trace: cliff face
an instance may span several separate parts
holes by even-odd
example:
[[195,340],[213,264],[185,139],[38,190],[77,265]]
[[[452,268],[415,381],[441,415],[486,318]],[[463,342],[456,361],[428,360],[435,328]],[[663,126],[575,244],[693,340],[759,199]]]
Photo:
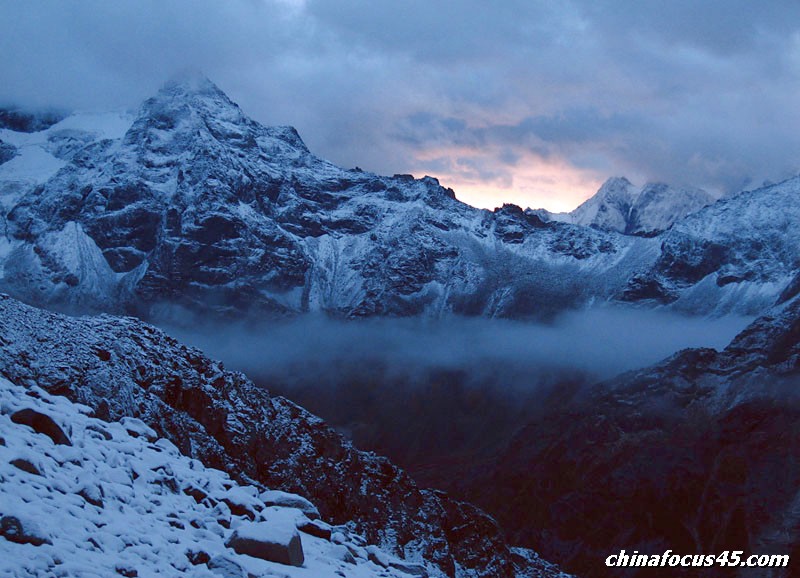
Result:
[[37,385],[47,391],[89,406],[98,418],[116,420],[127,416],[141,419],[183,452],[244,482],[252,481],[309,497],[318,507],[323,518],[337,524],[349,523],[368,540],[410,561],[424,561],[437,576],[475,576],[554,575],[542,561],[532,565],[522,556],[514,556],[495,522],[480,510],[436,492],[421,489],[404,472],[383,458],[357,450],[319,419],[285,399],[257,387],[242,374],[225,371],[221,365],[204,357],[200,351],[183,346],[162,332],[133,318],[97,317],[68,317],[35,309],[4,295],[0,300],[0,375],[15,383]]

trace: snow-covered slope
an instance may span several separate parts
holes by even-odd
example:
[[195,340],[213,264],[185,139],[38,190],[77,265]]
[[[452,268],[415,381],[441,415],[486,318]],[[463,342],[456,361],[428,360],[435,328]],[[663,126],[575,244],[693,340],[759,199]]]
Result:
[[[90,408],[50,394],[35,386],[19,386],[0,378],[0,576],[23,578],[27,577],[190,576],[200,578],[288,577],[331,578],[407,577],[421,575],[423,568],[406,563],[366,542],[347,526],[331,526],[320,520],[312,521],[314,509],[302,498],[236,482],[225,472],[206,467],[201,461],[183,456],[171,442],[159,437],[141,421],[127,417],[119,422],[106,422],[90,416]],[[241,536],[251,536],[251,550],[243,546]]]
[[651,236],[666,230],[676,222],[690,214],[714,202],[716,198],[702,189],[672,187],[662,183],[649,183],[639,189],[623,177],[615,177],[606,181],[596,194],[569,213],[551,213],[540,209],[535,213],[548,220],[577,224],[630,235],[642,235]]
[[310,498],[324,519],[336,525],[350,524],[354,531],[409,564],[424,564],[431,576],[474,577],[555,576],[558,572],[528,552],[521,558],[510,549],[495,521],[474,506],[453,500],[443,493],[420,488],[409,476],[385,458],[359,451],[321,420],[282,397],[273,396],[238,373],[225,371],[221,364],[204,357],[200,351],[182,345],[155,328],[132,318],[98,317],[68,317],[29,307],[7,296],[0,296],[0,375],[22,387],[38,387],[91,407],[94,416],[113,422],[135,417],[175,444],[183,454],[225,472],[246,485],[260,484]]
[[[313,155],[291,127],[265,127],[251,120],[208,79],[197,78],[171,82],[144,104],[128,124],[124,116],[69,117],[41,132],[0,131],[11,158],[0,166],[0,200],[2,204],[0,247],[0,288],[27,301],[49,307],[133,313],[154,318],[172,309],[227,316],[323,311],[342,316],[459,314],[516,317],[546,317],[590,300],[618,299],[662,305],[676,301],[695,283],[654,269],[672,230],[649,237],[710,200],[704,192],[649,185],[639,192],[623,179],[612,179],[577,212],[579,224],[555,222],[543,213],[506,205],[492,212],[469,207],[431,177],[385,176],[339,168]],[[783,288],[777,286],[792,272],[770,254],[756,254],[752,258],[771,262],[775,274],[732,287],[693,294],[693,311],[716,313],[722,300],[746,314],[757,312]]]
[[800,190],[800,176],[781,183],[727,197],[686,217],[661,236],[660,254],[653,268],[645,274],[634,276],[624,294],[635,301],[647,294],[671,302],[673,307],[694,313],[713,311],[720,313],[738,310],[743,303],[749,303],[753,311],[766,310],[787,286],[800,267]]
[[3,127],[0,123],[0,140],[14,155],[6,158],[0,155],[0,181],[34,185],[43,183],[65,165],[78,150],[89,144],[108,139],[120,139],[133,122],[133,114],[124,112],[111,113],[74,113],[52,124],[34,124],[32,128],[38,130],[18,131],[9,127],[19,127],[14,124]]

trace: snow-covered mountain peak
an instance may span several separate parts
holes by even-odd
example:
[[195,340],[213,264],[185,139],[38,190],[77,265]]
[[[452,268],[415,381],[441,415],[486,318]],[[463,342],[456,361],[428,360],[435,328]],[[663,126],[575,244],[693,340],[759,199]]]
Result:
[[607,180],[601,187],[595,195],[582,204],[571,213],[573,223],[588,226],[594,226],[601,229],[625,232],[632,207],[638,195],[636,188],[625,177],[614,177]]
[[638,194],[628,221],[628,232],[640,234],[650,234],[666,230],[679,219],[693,213],[710,204],[716,200],[714,196],[702,189],[691,187],[673,187],[663,183],[647,183]]
[[625,176],[615,176],[607,179],[600,188],[595,196],[606,197],[621,193],[627,195],[630,188],[634,186],[632,184]]
[[649,182],[640,188],[635,186],[626,177],[612,177],[607,180],[595,194],[570,213],[552,213],[542,210],[536,212],[546,220],[564,222],[632,235],[652,236],[669,228],[673,223],[713,202],[716,198],[702,189],[687,187],[675,187],[659,182]]
[[[696,283],[723,266],[715,260],[687,277],[685,267],[662,261],[657,272],[648,273],[660,258],[660,240],[642,238],[670,234],[675,223],[712,200],[706,192],[651,183],[640,189],[623,176],[609,179],[592,198],[568,215],[506,207],[490,213],[464,205],[433,178],[416,179],[411,175],[384,176],[340,168],[312,154],[292,127],[266,127],[247,117],[214,83],[203,77],[192,76],[171,81],[142,105],[134,119],[123,115],[70,117],[45,130],[30,134],[0,128],[0,226],[7,234],[0,239],[0,288],[33,302],[148,314],[153,303],[175,302],[197,311],[288,313],[322,310],[349,316],[443,314],[526,316],[573,306],[590,298],[653,299],[654,291],[660,304],[674,301],[686,283]],[[733,297],[736,275],[726,273],[725,281],[702,299],[705,308],[714,308],[720,290],[731,294],[731,303],[751,304],[774,300],[784,287],[771,285],[765,296]],[[756,282],[782,283],[788,276],[785,259],[772,268],[774,253],[763,257],[773,275],[756,277]],[[668,258],[680,264],[690,257],[677,245]],[[543,271],[559,280],[554,286]]]
[[125,139],[126,144],[143,146],[155,151],[164,150],[165,143],[174,143],[182,148],[201,147],[207,150],[222,145],[232,146],[238,149],[254,149],[264,144],[263,139],[277,139],[289,147],[294,155],[310,154],[296,130],[289,126],[265,127],[248,118],[234,102],[214,83],[202,75],[190,75],[172,79],[161,88],[156,95],[146,100]]

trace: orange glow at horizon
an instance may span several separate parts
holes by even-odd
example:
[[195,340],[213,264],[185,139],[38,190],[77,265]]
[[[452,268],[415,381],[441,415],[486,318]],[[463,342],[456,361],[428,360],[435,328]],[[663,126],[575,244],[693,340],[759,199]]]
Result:
[[[544,159],[531,153],[511,166],[498,160],[490,152],[467,149],[460,147],[425,151],[416,155],[416,159],[423,166],[434,161],[437,165],[446,165],[449,169],[439,169],[433,174],[443,186],[453,188],[456,198],[477,208],[494,209],[508,202],[524,208],[544,208],[552,212],[569,212],[595,194],[607,177],[592,171],[576,167],[561,159],[552,158]],[[480,170],[476,169],[475,165],[480,165]]]

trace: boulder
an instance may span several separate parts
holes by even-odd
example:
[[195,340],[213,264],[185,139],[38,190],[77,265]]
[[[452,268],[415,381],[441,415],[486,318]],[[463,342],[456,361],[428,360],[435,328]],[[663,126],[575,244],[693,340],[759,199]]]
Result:
[[227,557],[221,556],[215,556],[208,561],[207,565],[211,572],[225,578],[245,578],[247,574],[241,565]]
[[296,528],[283,524],[253,523],[245,522],[238,526],[226,545],[237,553],[251,556],[273,562],[294,566],[302,566],[304,562],[304,555],[300,538]]
[[318,509],[308,500],[301,496],[294,494],[276,490],[269,490],[261,493],[260,497],[266,506],[274,506],[299,509],[311,520],[321,518]]
[[384,568],[388,568],[390,563],[392,560],[389,555],[377,547],[377,546],[372,545],[365,547],[368,555],[368,560],[379,566]]
[[368,560],[381,567],[388,569],[394,569],[412,576],[418,576],[422,578],[428,578],[428,572],[424,566],[417,564],[413,564],[396,558],[388,554],[376,546],[370,545],[365,548],[367,554]]
[[319,520],[312,520],[306,519],[298,521],[297,525],[297,529],[302,532],[325,540],[330,540],[332,533],[331,526]]
[[237,516],[246,517],[253,521],[261,505],[255,497],[241,487],[236,487],[228,490],[220,499],[229,507],[232,515]]
[[355,565],[357,562],[354,556],[346,546],[337,544],[332,546],[330,552],[330,556],[335,559],[347,563]]
[[158,436],[154,430],[148,426],[140,419],[126,416],[121,419],[120,423],[129,434],[134,437],[142,437],[148,441],[154,442]]
[[27,459],[23,458],[17,458],[10,461],[11,464],[21,470],[29,473],[35,475],[40,475],[41,477],[42,473],[38,466],[31,461]]
[[43,534],[35,523],[27,520],[23,520],[16,516],[10,515],[0,515],[0,536],[11,542],[22,544],[30,544],[34,546],[39,546],[43,544],[51,544],[51,541]]
[[37,432],[48,436],[56,444],[72,446],[71,441],[61,428],[47,415],[29,408],[18,411],[11,415],[11,420],[15,423],[28,426]]

